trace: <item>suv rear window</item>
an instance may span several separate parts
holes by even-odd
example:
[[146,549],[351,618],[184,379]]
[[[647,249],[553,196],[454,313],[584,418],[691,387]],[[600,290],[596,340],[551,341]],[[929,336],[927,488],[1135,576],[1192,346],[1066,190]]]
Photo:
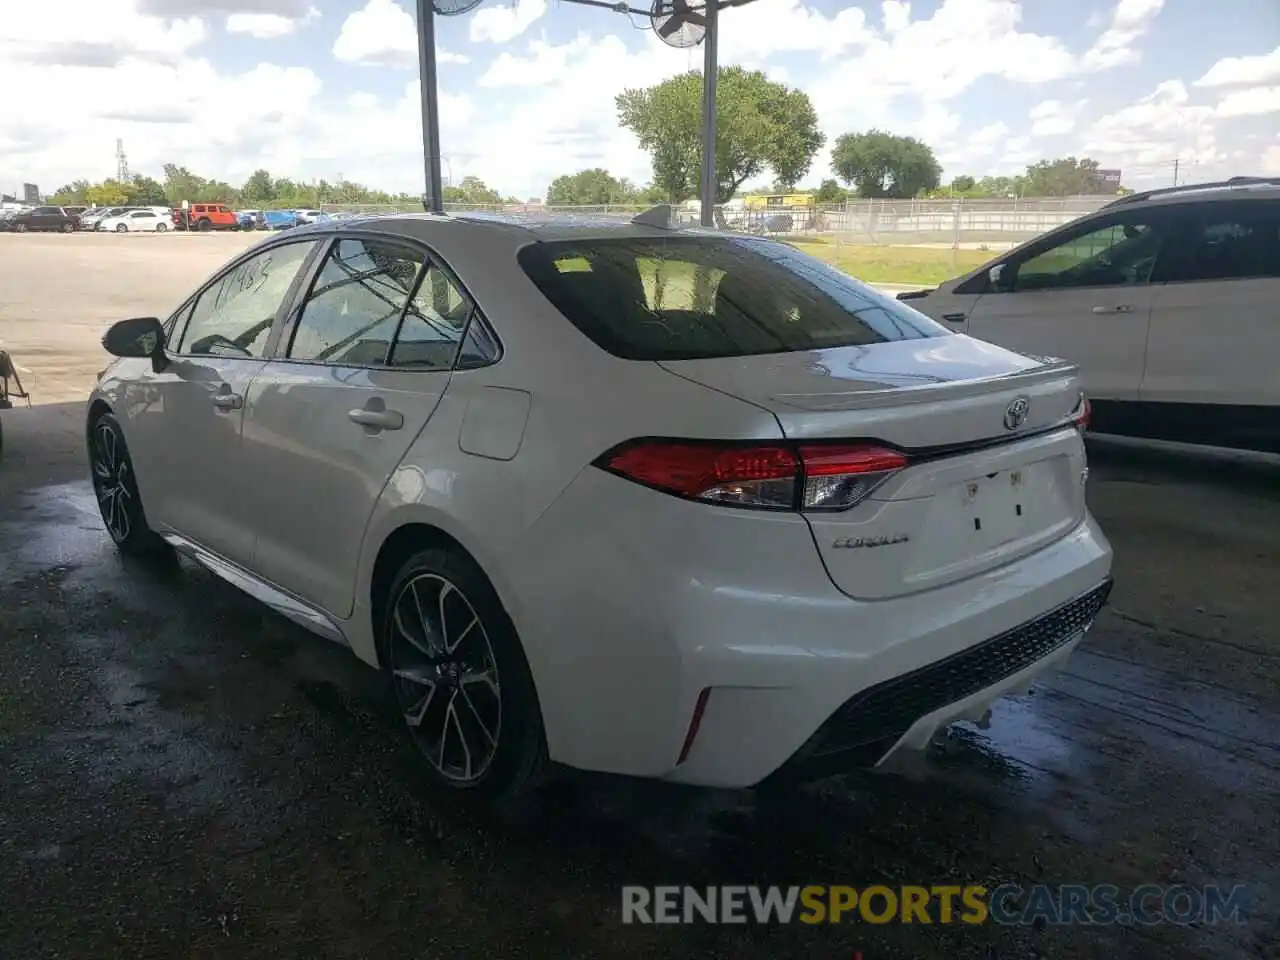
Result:
[[534,243],[519,250],[519,265],[559,311],[597,345],[619,358],[647,361],[713,358],[800,351],[952,335],[948,330],[912,308],[783,243],[747,237],[666,237],[585,239]]

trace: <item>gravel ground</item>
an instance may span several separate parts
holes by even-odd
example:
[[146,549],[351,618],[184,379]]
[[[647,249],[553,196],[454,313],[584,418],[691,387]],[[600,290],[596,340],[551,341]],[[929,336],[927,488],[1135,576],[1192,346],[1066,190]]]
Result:
[[[1280,957],[1280,469],[1236,461],[1186,457],[1103,442],[1094,443],[1090,503],[1115,543],[1117,585],[1110,605],[1066,670],[1025,697],[1000,702],[989,730],[958,726],[945,744],[894,774],[836,778],[777,798],[570,773],[517,816],[479,818],[430,799],[379,675],[195,567],[127,564],[108,544],[84,474],[80,401],[5,412],[0,477],[0,949],[0,959],[361,958],[420,960],[449,957],[774,958],[781,956],[916,960],[990,958],[1225,960]],[[1185,927],[981,926],[626,926],[619,920],[622,884],[952,883],[1247,884],[1251,895],[1245,923]],[[93,364],[67,347],[66,391],[88,389],[74,364]],[[117,238],[127,244],[198,243],[202,238]],[[36,364],[32,382],[57,383]]]

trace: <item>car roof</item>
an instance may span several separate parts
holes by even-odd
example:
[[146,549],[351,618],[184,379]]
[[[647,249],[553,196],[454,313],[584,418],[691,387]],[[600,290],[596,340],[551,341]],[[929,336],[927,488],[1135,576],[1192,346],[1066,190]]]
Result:
[[585,215],[461,212],[442,214],[416,213],[392,213],[360,215],[350,219],[324,221],[301,228],[311,233],[337,232],[363,227],[380,231],[398,233],[427,241],[458,228],[477,231],[487,231],[529,241],[544,241],[598,239],[655,238],[677,236],[722,235],[719,231],[682,227],[659,227],[627,219]]
[[1242,176],[1223,181],[1153,189],[1123,196],[1105,205],[1102,210],[1109,211],[1121,207],[1128,208],[1136,205],[1213,202],[1280,198],[1280,177],[1250,177]]

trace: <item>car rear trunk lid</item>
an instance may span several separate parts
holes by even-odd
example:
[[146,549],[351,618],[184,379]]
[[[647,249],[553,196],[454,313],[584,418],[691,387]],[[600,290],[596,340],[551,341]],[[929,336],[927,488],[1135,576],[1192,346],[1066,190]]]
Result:
[[1076,367],[1058,360],[1025,357],[960,334],[806,352],[660,362],[669,372],[771,411],[787,438],[797,442],[854,441],[888,446],[908,454],[909,462],[860,503],[842,512],[805,514],[832,582],[849,595],[864,599],[881,599],[929,589],[969,577],[1024,556],[1066,535],[1084,519],[1084,446],[1071,418],[1082,403]]

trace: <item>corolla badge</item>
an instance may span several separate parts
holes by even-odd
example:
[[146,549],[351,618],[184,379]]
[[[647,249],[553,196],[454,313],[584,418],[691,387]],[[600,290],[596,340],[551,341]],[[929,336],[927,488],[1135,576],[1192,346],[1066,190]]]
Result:
[[1019,429],[1028,420],[1030,404],[1029,398],[1025,396],[1020,396],[1011,401],[1005,412],[1003,422],[1006,429],[1012,431]]
[[873,548],[908,542],[910,538],[907,534],[899,533],[882,536],[837,538],[832,544],[833,548],[838,549]]

